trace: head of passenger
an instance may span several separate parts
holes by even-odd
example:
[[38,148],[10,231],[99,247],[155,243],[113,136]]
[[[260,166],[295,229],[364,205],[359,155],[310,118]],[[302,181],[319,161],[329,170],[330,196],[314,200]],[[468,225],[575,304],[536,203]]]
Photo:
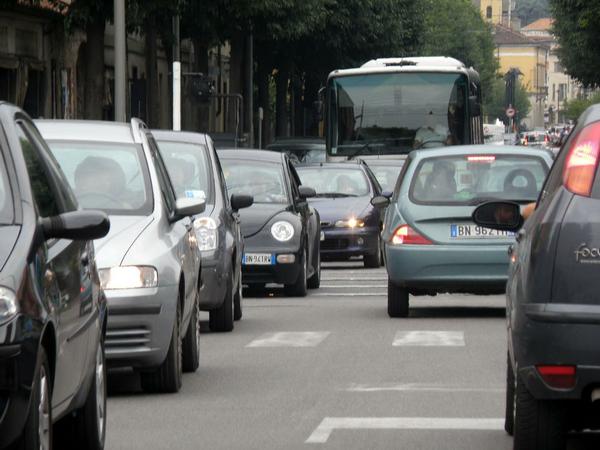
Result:
[[427,184],[432,194],[436,198],[451,198],[457,191],[457,187],[455,177],[455,166],[450,162],[444,161],[440,161],[435,163]]
[[125,174],[119,164],[111,159],[102,157],[88,156],[77,166],[74,175],[75,190],[78,195],[87,194],[107,194],[114,197],[122,193],[125,188],[126,182]]

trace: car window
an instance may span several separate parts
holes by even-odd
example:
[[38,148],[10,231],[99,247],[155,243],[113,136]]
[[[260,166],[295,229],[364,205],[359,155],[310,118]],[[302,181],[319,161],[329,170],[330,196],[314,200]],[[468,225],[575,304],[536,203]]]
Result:
[[[557,189],[563,185],[563,179],[564,167],[569,153],[564,147],[558,155],[553,164],[549,174],[540,194],[539,203],[543,202],[547,197],[552,196]],[[569,141],[563,146],[568,148]]]
[[254,203],[266,203],[289,204],[290,200],[283,171],[283,167],[281,163],[258,161],[226,159],[221,159],[225,178],[229,194],[245,194],[254,196]]
[[82,208],[102,210],[110,214],[123,215],[149,215],[152,211],[152,198],[148,170],[141,146],[136,144],[118,144],[88,141],[49,141],[48,143],[79,203]]
[[309,186],[316,190],[317,196],[326,196],[330,195],[343,196],[365,196],[370,194],[369,184],[366,175],[360,167],[353,168],[327,167],[323,166],[321,167],[298,167],[298,173],[303,185]]
[[16,128],[17,133],[26,165],[33,196],[38,212],[41,217],[52,217],[60,214],[60,208],[57,199],[56,194],[53,189],[51,180],[44,162],[36,147],[23,128],[22,124],[19,123]]
[[147,135],[149,145],[150,145],[152,155],[161,191],[166,208],[171,213],[175,211],[175,207],[176,197],[170,177],[156,143],[152,137]]
[[[8,177],[4,158],[3,156],[4,152],[0,152],[0,224],[11,224],[14,220],[14,210],[12,193]],[[0,145],[4,145],[4,141],[0,139]]]
[[429,158],[423,160],[414,172],[409,195],[413,202],[420,204],[474,205],[489,199],[502,199],[526,202],[530,202],[536,199],[545,179],[547,167],[541,158],[518,155],[488,155],[465,155]]

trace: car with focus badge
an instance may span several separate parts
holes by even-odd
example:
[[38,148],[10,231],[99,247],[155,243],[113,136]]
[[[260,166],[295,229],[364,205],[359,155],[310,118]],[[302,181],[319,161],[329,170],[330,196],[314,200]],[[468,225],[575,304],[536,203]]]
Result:
[[490,199],[504,199],[526,204],[536,199],[552,162],[551,154],[544,150],[509,146],[497,147],[485,145],[475,145],[415,151],[411,153],[391,199],[381,196],[371,200],[374,205],[387,208],[382,236],[388,279],[388,313],[390,317],[407,317],[409,313],[409,295],[435,295],[439,293],[499,294],[505,291],[508,266],[508,249],[515,239],[514,233],[488,229],[474,224],[471,217],[476,206]]
[[109,311],[106,344],[107,359],[110,367],[131,367],[140,374],[142,388],[149,392],[178,392],[182,383],[182,371],[191,372],[197,370],[199,363],[199,315],[197,298],[201,281],[201,259],[191,218],[205,210],[205,200],[198,198],[177,198],[168,173],[153,136],[143,122],[133,118],[130,124],[94,121],[40,120],[36,122],[71,186],[83,209],[98,209],[107,213],[111,221],[111,231],[105,238],[94,243],[100,276],[107,299]]
[[76,448],[100,450],[104,447],[106,432],[106,373],[104,344],[107,316],[107,306],[97,270],[92,240],[104,237],[109,231],[110,223],[106,214],[99,211],[83,211],[79,209],[75,197],[58,165],[32,121],[21,109],[7,103],[0,102],[0,305],[0,446],[27,450],[50,449],[67,441]]
[[295,168],[286,154],[266,150],[238,149],[218,151],[228,189],[230,195],[252,195],[254,201],[251,207],[240,210],[241,226],[244,242],[244,253],[242,259],[242,273],[243,283],[252,289],[260,289],[269,283],[283,284],[285,293],[289,296],[304,297],[309,289],[319,288],[320,283],[320,217],[318,212],[308,204],[307,199],[314,197],[315,191],[310,187],[302,185]]
[[160,130],[152,130],[164,160],[178,197],[185,198],[203,198],[206,203],[206,209],[202,214],[195,216],[193,223],[198,245],[202,255],[202,284],[198,300],[200,310],[209,312],[209,327],[211,331],[225,332],[233,330],[235,321],[242,318],[242,287],[241,260],[243,252],[243,242],[240,226],[239,210],[250,206],[254,200],[250,195],[236,194],[229,197],[220,162],[211,138],[206,134]]
[[329,261],[347,260],[353,257],[362,257],[365,267],[376,268],[381,266],[381,246],[380,235],[382,224],[382,212],[371,205],[371,199],[382,194],[382,190],[375,176],[363,160],[354,160],[345,162],[313,164],[296,167],[302,182],[314,188],[317,195],[308,202],[319,211],[323,236],[321,244],[321,259]]

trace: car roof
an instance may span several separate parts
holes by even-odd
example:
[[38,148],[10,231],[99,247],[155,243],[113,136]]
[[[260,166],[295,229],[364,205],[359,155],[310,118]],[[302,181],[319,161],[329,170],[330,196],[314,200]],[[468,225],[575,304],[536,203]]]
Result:
[[36,120],[34,121],[40,132],[46,140],[79,141],[91,141],[133,144],[137,142],[133,134],[132,124],[124,122],[94,121],[87,120]]
[[281,163],[285,156],[281,153],[268,150],[239,148],[237,149],[218,149],[217,152],[220,159],[242,159],[263,161]]
[[444,156],[451,156],[487,154],[525,156],[537,156],[550,157],[549,153],[546,149],[523,147],[525,146],[496,146],[485,144],[454,146],[415,150],[410,154],[413,159],[423,159]]
[[164,140],[186,143],[195,143],[199,144],[206,145],[207,139],[207,135],[202,133],[184,131],[164,130],[152,129],[151,132],[155,139],[159,141]]
[[389,158],[390,159],[382,158],[363,158],[362,156],[360,157],[367,165],[382,166],[402,166],[406,163],[406,158],[399,159],[395,159]]
[[310,163],[306,163],[301,165],[297,165],[296,168],[299,169],[308,168],[321,167],[329,169],[330,168],[355,168],[359,169],[363,167],[363,162],[359,160],[348,160],[350,161],[336,162],[328,162]]

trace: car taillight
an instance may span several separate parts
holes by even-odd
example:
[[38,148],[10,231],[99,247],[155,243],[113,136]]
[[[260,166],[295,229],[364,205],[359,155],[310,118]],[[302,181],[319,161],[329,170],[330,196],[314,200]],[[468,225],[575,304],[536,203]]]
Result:
[[536,367],[538,372],[541,376],[545,383],[554,388],[559,389],[569,389],[575,387],[576,377],[576,366],[558,365],[540,365]]
[[410,226],[406,225],[402,225],[397,228],[393,235],[391,240],[392,244],[399,245],[430,245],[433,243],[427,239],[416,232]]
[[600,122],[596,122],[582,129],[574,139],[568,154],[564,170],[563,177],[564,186],[570,191],[576,194],[584,196],[590,196],[596,171],[598,165],[600,145]]

